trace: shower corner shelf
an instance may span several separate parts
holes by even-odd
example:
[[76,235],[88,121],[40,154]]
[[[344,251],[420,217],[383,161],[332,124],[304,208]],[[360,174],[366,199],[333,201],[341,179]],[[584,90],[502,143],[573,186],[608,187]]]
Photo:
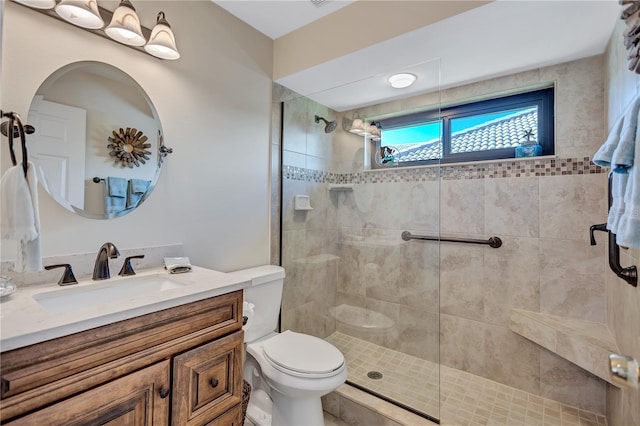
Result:
[[349,184],[332,184],[334,185],[329,185],[328,189],[332,192],[344,192],[353,191],[353,185]]

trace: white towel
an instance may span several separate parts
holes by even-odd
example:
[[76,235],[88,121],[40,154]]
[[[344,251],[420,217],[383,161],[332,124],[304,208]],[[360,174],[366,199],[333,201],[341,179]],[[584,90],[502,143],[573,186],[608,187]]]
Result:
[[42,270],[42,262],[40,238],[40,228],[37,186],[37,180],[33,164],[29,161],[26,180],[23,169],[21,164],[10,168],[4,175],[0,184],[1,222],[1,236],[5,239],[18,240],[18,249],[16,257],[15,270],[19,272],[36,272]]
[[164,260],[165,268],[172,274],[183,273],[190,272],[192,268],[190,261],[188,257],[165,257]]

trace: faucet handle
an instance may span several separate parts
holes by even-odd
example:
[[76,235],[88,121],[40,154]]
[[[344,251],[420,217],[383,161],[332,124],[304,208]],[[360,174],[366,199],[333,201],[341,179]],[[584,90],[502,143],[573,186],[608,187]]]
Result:
[[145,257],[145,255],[134,255],[136,256],[132,256],[126,257],[122,267],[118,275],[123,276],[135,275],[136,274],[131,264],[130,260],[133,259],[141,259]]
[[58,285],[63,286],[73,284],[77,284],[78,282],[74,275],[70,264],[57,264],[55,265],[44,266],[46,270],[50,270],[63,267],[65,268],[63,275],[58,282]]

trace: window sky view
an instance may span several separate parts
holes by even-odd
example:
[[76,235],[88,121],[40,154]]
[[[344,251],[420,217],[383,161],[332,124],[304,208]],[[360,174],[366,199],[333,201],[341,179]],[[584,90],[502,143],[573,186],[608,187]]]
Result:
[[[381,131],[382,146],[398,146],[439,141],[441,134],[441,121],[437,120],[429,123],[404,127],[390,129]],[[516,114],[532,109],[531,107],[521,108],[522,109],[503,111],[486,114],[476,115],[460,118],[455,118],[450,121],[452,134],[463,132],[472,128]]]

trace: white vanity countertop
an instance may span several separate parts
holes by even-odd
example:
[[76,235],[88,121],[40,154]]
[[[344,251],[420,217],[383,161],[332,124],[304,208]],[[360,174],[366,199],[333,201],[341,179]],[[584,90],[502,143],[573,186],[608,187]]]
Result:
[[[142,315],[243,289],[251,285],[251,278],[235,273],[225,273],[194,266],[191,272],[180,274],[169,274],[163,267],[139,271],[135,276],[125,277],[116,276],[103,281],[82,280],[77,284],[66,286],[51,284],[19,286],[15,293],[3,298],[0,304],[0,351],[7,351]],[[90,294],[89,286],[115,285],[119,282],[148,276],[165,277],[176,285],[160,291],[141,292],[132,291],[132,295],[120,296],[115,300],[110,301],[108,297],[98,301],[94,299],[87,305],[77,304],[70,308],[47,310],[33,297],[42,298],[43,293],[52,292],[57,295],[68,292],[73,293],[83,292],[84,297]],[[126,285],[119,289],[126,293]],[[136,282],[130,282],[133,287]]]

